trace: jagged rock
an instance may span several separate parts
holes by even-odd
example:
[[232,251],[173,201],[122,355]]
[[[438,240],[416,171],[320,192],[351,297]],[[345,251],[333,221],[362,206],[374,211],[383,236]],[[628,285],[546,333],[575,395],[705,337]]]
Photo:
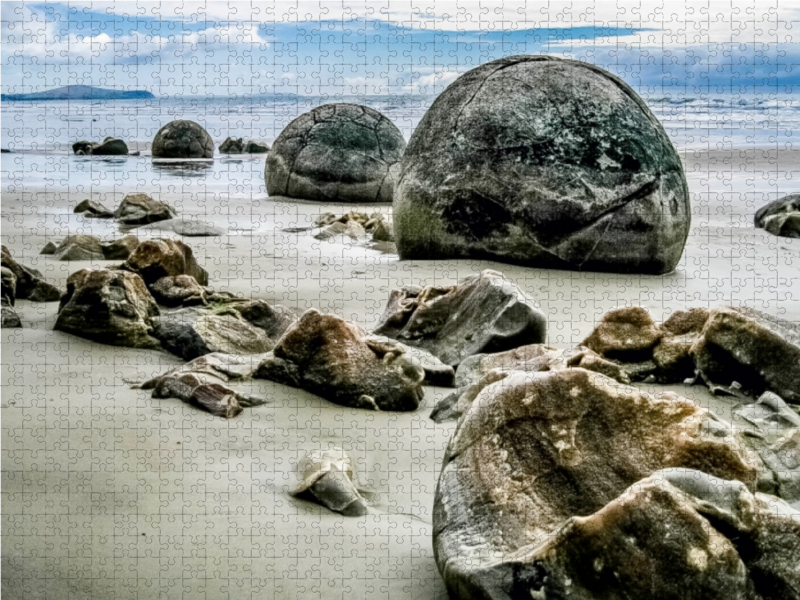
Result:
[[122,268],[139,274],[149,286],[164,277],[183,275],[193,276],[200,285],[208,285],[208,273],[197,262],[190,247],[179,240],[160,239],[144,241],[140,243],[122,266]]
[[674,270],[680,258],[690,229],[690,195],[679,156],[664,129],[643,100],[621,79],[591,64],[548,56],[511,56],[483,64],[462,75],[436,98],[411,136],[394,195],[394,225],[397,246],[401,259],[479,258],[549,268],[661,274]]
[[653,349],[653,361],[657,367],[658,379],[664,382],[680,382],[693,377],[695,368],[690,352],[691,348],[698,340],[709,314],[708,310],[701,308],[693,308],[688,311],[678,311],[661,325],[662,337]]
[[392,224],[382,220],[377,222],[372,232],[374,241],[394,242],[395,241]]
[[365,106],[339,103],[320,106],[292,121],[276,139],[266,161],[265,178],[268,195],[279,195],[311,200],[353,202],[391,202],[395,179],[405,146],[403,135],[392,122],[380,113]]
[[492,270],[485,270],[478,274],[466,278],[457,285],[445,287],[409,287],[392,291],[385,311],[373,333],[390,337],[408,345],[423,348],[447,364],[455,367],[468,356],[479,353],[498,352],[529,344],[545,342],[546,318],[520,290],[500,273]]
[[229,154],[241,154],[243,151],[243,142],[242,138],[235,139],[228,136],[225,141],[219,146],[220,153]]
[[263,300],[258,299],[242,303],[232,304],[231,309],[237,312],[247,321],[254,326],[264,330],[269,338],[276,341],[281,337],[286,330],[298,320],[296,314],[290,309],[281,305],[271,305]]
[[550,370],[551,366],[564,361],[563,356],[564,352],[543,344],[530,344],[502,352],[489,354],[485,353],[477,354],[465,358],[458,367],[456,374],[456,387],[462,388],[479,382],[486,374],[495,369],[534,372]]
[[5,328],[21,328],[22,326],[20,319],[15,310],[5,302],[5,298],[3,298],[3,302],[0,308],[0,327]]
[[700,336],[690,350],[696,367],[703,379],[713,391],[719,386],[725,387],[737,382],[745,393],[759,395],[765,391],[772,391],[789,403],[800,404],[800,330],[793,324],[749,308],[724,307],[711,311]]
[[66,261],[95,260],[104,260],[105,258],[100,240],[96,237],[88,235],[70,235],[63,240],[56,249],[54,256],[57,260]]
[[337,221],[323,228],[321,231],[314,235],[314,238],[320,240],[327,240],[335,237],[339,235],[343,235],[348,227],[343,223]]
[[270,147],[268,145],[259,143],[251,140],[245,144],[243,152],[247,154],[261,154],[270,152]]
[[391,353],[402,353],[411,363],[423,369],[425,376],[424,382],[432,386],[455,387],[455,372],[452,366],[445,364],[432,354],[424,349],[408,346],[386,336],[369,335],[365,339],[372,347],[380,347],[384,355]]
[[111,242],[101,244],[103,255],[106,260],[125,260],[133,253],[140,243],[138,237],[131,235],[127,235]]
[[114,216],[121,224],[130,226],[141,225],[169,219],[176,218],[176,214],[173,209],[163,202],[157,201],[145,193],[126,194],[119,208],[115,211]]
[[58,315],[54,329],[103,343],[120,346],[147,348],[160,348],[158,341],[152,337],[153,329],[151,319],[159,314],[159,310],[141,278],[135,274],[120,270],[96,269],[83,269],[71,275],[67,281],[67,291],[61,299]]
[[73,211],[75,213],[82,213],[85,218],[114,218],[114,213],[98,202],[93,201],[89,199],[85,199],[76,206]]
[[152,157],[157,158],[213,158],[214,150],[214,144],[212,139],[205,129],[197,123],[189,120],[175,120],[162,127],[157,133],[152,143]]
[[123,140],[114,138],[107,137],[103,142],[92,146],[91,151],[91,155],[128,155],[128,146]]
[[[630,388],[603,376],[578,368],[546,373],[510,372],[481,390],[461,418],[446,451],[434,501],[433,530],[435,559],[451,596],[461,598],[573,597],[578,598],[685,598],[688,590],[697,590],[697,597],[745,597],[748,575],[732,541],[725,539],[731,530],[719,524],[753,523],[749,517],[735,521],[729,514],[750,509],[758,474],[739,435],[696,404],[669,392],[658,397]],[[634,486],[663,468],[692,469],[729,481],[726,488],[710,484],[708,493],[689,490],[701,498],[688,504],[682,495],[677,503],[653,489],[650,482]],[[706,524],[690,513],[692,509],[715,518]],[[708,568],[691,567],[693,561]],[[691,478],[679,485],[692,485]]]
[[16,299],[16,293],[17,279],[12,270],[4,266],[0,268],[0,297],[4,303],[10,306],[14,306]]
[[40,255],[53,255],[58,247],[54,242],[50,241],[41,249]]
[[186,306],[190,306],[200,304],[204,305],[207,304],[206,292],[204,288],[198,284],[194,277],[187,275],[172,276],[164,277],[158,280],[149,287],[151,293],[158,304],[169,307]]
[[154,336],[160,340],[164,348],[188,361],[213,352],[221,352],[241,355],[266,353],[273,349],[274,343],[263,330],[250,324],[235,311],[231,309],[215,312],[206,308],[191,307],[165,313],[154,319]]
[[314,451],[302,459],[298,466],[298,483],[290,493],[294,496],[311,499],[333,511],[349,516],[361,516],[367,514],[367,503],[358,491],[355,484],[356,478],[354,464],[349,455],[339,447]]
[[325,213],[318,216],[315,220],[315,227],[324,227],[333,223],[337,220],[336,215],[332,213]]
[[254,376],[273,379],[279,382],[300,387],[340,405],[366,409],[408,411],[416,409],[424,393],[422,385],[425,375],[423,368],[415,364],[398,348],[388,349],[386,345],[370,339],[362,328],[332,315],[324,315],[311,308],[303,314],[298,322],[288,329],[275,346],[272,357],[262,362]]
[[1,258],[0,264],[11,271],[16,279],[15,294],[15,299],[26,299],[38,302],[47,302],[59,300],[62,292],[55,286],[45,281],[39,271],[24,266],[20,264],[12,257],[10,252],[6,246],[2,245]]

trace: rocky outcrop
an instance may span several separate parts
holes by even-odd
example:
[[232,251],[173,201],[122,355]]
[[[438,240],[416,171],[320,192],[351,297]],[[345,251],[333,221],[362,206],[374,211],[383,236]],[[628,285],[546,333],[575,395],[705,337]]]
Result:
[[166,204],[155,200],[147,194],[142,193],[126,194],[121,204],[115,212],[114,216],[122,225],[133,226],[142,225],[159,221],[175,218],[176,214],[174,210]]
[[292,121],[276,139],[266,161],[265,170],[266,187],[269,194],[310,200],[352,202],[391,202],[395,178],[405,146],[403,135],[392,122],[380,113],[365,106],[339,103],[320,106]]
[[263,361],[254,375],[296,387],[301,387],[339,405],[376,410],[410,411],[417,408],[423,395],[422,383],[425,377],[424,369],[415,364],[398,349],[370,339],[363,328],[331,315],[324,315],[311,308],[303,314],[299,321],[287,330],[276,345],[272,356]]
[[157,133],[152,143],[152,157],[157,158],[213,158],[214,152],[214,143],[207,131],[197,123],[189,120],[175,120],[162,127]]
[[158,341],[152,337],[153,328],[151,319],[159,314],[159,310],[141,278],[136,274],[120,270],[96,269],[84,269],[72,274],[67,281],[67,291],[61,299],[58,315],[54,329],[103,343],[120,346],[147,348],[160,348]]
[[367,504],[356,488],[356,478],[354,462],[348,454],[340,448],[332,448],[324,450],[318,450],[310,453],[302,459],[297,468],[298,484],[292,489],[291,495],[315,501],[331,510],[347,516],[361,516],[368,513]]
[[40,252],[40,255],[53,255],[57,249],[57,245],[52,241],[47,242]]
[[114,213],[98,202],[93,201],[89,199],[85,199],[74,208],[73,212],[82,214],[85,218],[100,218],[102,219],[114,217]]
[[674,270],[681,256],[690,228],[690,197],[680,158],[664,129],[642,99],[621,79],[591,64],[547,56],[510,56],[481,65],[462,75],[435,100],[415,130],[406,149],[394,196],[394,222],[397,247],[402,259],[480,258],[547,268],[660,274]]
[[373,333],[393,338],[407,345],[425,349],[448,365],[455,366],[472,354],[503,351],[525,345],[544,342],[546,334],[546,318],[520,290],[497,271],[485,270],[479,274],[466,278],[457,285],[445,287],[409,287],[392,291],[385,311]]
[[188,275],[192,277],[201,285],[208,285],[208,273],[197,262],[190,247],[181,241],[166,239],[145,240],[139,244],[127,260],[123,263],[122,268],[140,275],[147,285],[151,285],[164,277],[172,277],[180,275]]
[[40,302],[47,302],[59,300],[62,293],[60,289],[44,280],[42,274],[37,270],[20,265],[12,256],[7,247],[3,245],[0,255],[1,265],[9,270],[14,276],[15,282],[14,299],[25,299]]
[[784,501],[755,493],[759,473],[741,436],[694,403],[668,392],[657,398],[581,368],[547,373],[512,372],[482,390],[463,414],[447,448],[434,502],[433,529],[435,559],[452,598],[568,597],[573,598],[687,598],[687,591],[697,598],[779,598],[775,594],[798,588],[797,552],[800,547],[800,523],[779,515],[774,507]]

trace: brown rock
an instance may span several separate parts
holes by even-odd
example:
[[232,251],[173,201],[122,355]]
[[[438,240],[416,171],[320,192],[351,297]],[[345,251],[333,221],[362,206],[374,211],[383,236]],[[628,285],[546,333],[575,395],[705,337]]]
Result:
[[102,248],[103,254],[106,260],[126,260],[140,244],[138,237],[131,235],[127,235],[111,242],[102,244]]
[[197,262],[193,255],[191,248],[181,241],[164,239],[146,240],[139,244],[122,267],[127,270],[137,273],[142,277],[146,284],[150,285],[164,277],[183,275],[193,276],[200,285],[208,285],[208,274]]
[[186,275],[176,275],[178,276],[163,277],[150,286],[150,290],[153,296],[158,303],[166,307],[189,306],[199,304],[207,305],[205,289],[197,283],[193,276]]
[[59,300],[61,296],[61,291],[55,286],[45,281],[39,271],[24,266],[18,263],[11,255],[7,247],[3,245],[1,248],[1,265],[11,271],[16,279],[15,294],[15,299],[26,299],[38,302],[47,302]]
[[174,210],[166,204],[155,200],[147,194],[141,193],[127,194],[118,209],[115,211],[114,216],[121,224],[130,226],[141,225],[174,218],[177,216]]
[[646,309],[639,307],[625,307],[612,310],[604,315],[601,321],[590,335],[582,344],[603,357],[615,359],[627,362],[636,362],[650,359],[652,355],[652,349],[658,342],[663,334]]

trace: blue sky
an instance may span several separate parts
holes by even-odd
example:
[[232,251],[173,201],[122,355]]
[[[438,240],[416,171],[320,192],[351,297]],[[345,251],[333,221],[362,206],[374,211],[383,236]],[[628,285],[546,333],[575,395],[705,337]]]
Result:
[[436,94],[463,72],[486,61],[512,54],[550,54],[587,61],[613,71],[646,96],[695,97],[699,95],[791,93],[800,87],[800,9],[783,2],[723,0],[657,2],[617,0],[613,3],[587,0],[507,1],[502,3],[467,0],[435,3],[435,9],[419,9],[411,0],[362,1],[203,2],[2,2],[2,89],[4,93],[34,92],[70,83],[129,89],[147,89],[159,96],[295,94],[309,95],[356,94]]

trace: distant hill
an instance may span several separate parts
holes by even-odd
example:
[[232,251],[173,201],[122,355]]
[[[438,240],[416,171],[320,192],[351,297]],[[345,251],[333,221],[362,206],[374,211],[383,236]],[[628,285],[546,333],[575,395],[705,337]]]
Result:
[[82,85],[69,85],[49,90],[24,94],[0,94],[0,100],[7,101],[38,100],[102,100],[111,99],[115,100],[134,99],[145,99],[156,98],[153,94],[144,90],[132,90],[128,91],[122,90],[107,89]]

